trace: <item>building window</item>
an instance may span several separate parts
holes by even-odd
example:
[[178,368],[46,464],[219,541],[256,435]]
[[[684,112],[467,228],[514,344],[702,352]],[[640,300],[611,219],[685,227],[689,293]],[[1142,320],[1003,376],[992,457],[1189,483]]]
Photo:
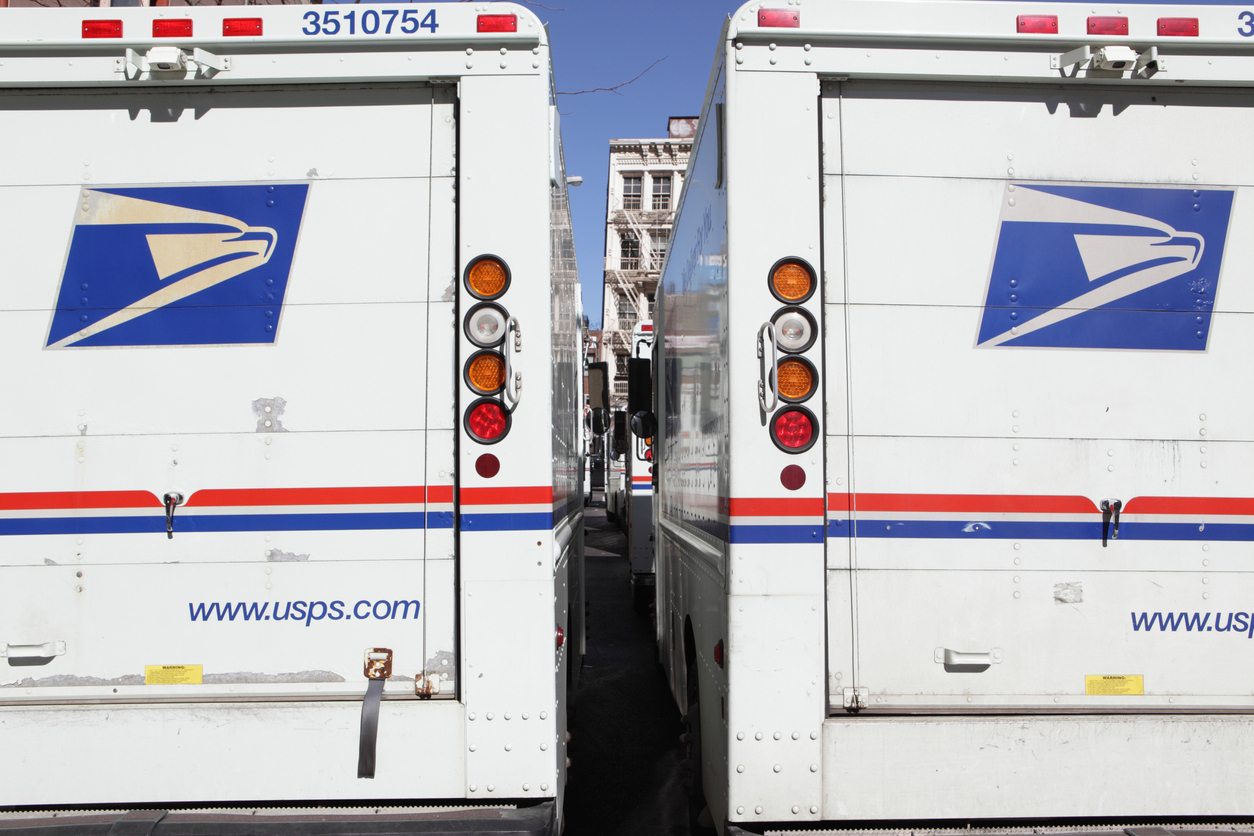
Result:
[[661,270],[666,255],[669,233],[665,231],[654,231],[650,233],[651,259],[651,265],[653,270]]
[[671,178],[668,174],[667,176],[654,176],[652,179],[652,208],[654,211],[669,210],[671,205],[671,188],[672,182]]
[[639,240],[634,232],[622,232],[620,236],[620,270],[640,270],[640,244]]
[[617,297],[617,316],[620,328],[627,329],[634,327],[636,319],[636,309],[630,298],[626,294],[620,293]]
[[648,303],[648,318],[651,322],[654,320],[655,304],[655,298],[656,297],[652,296],[647,297]]
[[623,210],[641,210],[642,177],[638,175],[636,176],[624,176],[623,181]]
[[616,376],[620,379],[625,379],[628,375],[628,355],[624,354],[616,354]]

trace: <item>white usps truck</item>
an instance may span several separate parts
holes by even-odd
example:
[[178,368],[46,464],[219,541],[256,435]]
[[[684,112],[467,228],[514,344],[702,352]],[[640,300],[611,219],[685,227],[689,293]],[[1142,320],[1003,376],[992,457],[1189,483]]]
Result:
[[127,832],[309,832],[315,804],[319,831],[549,833],[558,828],[566,771],[566,694],[581,633],[580,309],[547,32],[528,9],[508,3],[353,6],[150,8],[0,11],[0,310],[0,831],[81,832],[122,819]]
[[691,728],[694,816],[726,833],[833,823],[958,822],[965,826],[1049,817],[1059,826],[1254,816],[1254,681],[1251,677],[1254,515],[1254,431],[1247,381],[1254,372],[1254,166],[1243,138],[1254,133],[1254,12],[1241,6],[850,0],[748,4],[725,24],[661,286],[657,542],[660,655]]

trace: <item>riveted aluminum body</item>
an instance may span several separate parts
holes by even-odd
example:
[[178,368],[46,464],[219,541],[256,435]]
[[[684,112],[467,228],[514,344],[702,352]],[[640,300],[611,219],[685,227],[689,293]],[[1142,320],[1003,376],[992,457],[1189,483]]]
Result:
[[[1249,393],[1228,383],[1250,373],[1248,243],[1238,234],[1253,176],[1243,153],[1224,138],[1254,127],[1254,18],[1228,6],[1188,6],[1198,36],[1160,37],[1158,22],[1186,12],[1170,5],[1122,7],[1129,29],[1095,44],[1080,4],[849,2],[804,3],[795,25],[764,25],[754,5],[735,12],[721,35],[659,296],[657,560],[659,652],[681,711],[700,700],[702,789],[713,820],[756,828],[793,822],[1120,816],[1239,816],[1254,813],[1233,754],[1249,744],[1252,701],[1231,655],[1251,631],[1250,578],[1238,558],[1254,534],[1253,436],[1241,419]],[[818,391],[796,406],[777,398],[773,370],[797,355],[812,367]],[[810,264],[818,285],[806,296],[795,273],[783,296],[768,284],[774,266]],[[814,432],[793,426],[795,448],[772,442],[771,423],[800,406]],[[1017,14],[1056,16],[1057,34],[1018,33]],[[1162,775],[1161,764],[1189,764],[1185,781]],[[789,348],[779,349],[779,323],[787,322]],[[802,316],[784,317],[795,296]]]

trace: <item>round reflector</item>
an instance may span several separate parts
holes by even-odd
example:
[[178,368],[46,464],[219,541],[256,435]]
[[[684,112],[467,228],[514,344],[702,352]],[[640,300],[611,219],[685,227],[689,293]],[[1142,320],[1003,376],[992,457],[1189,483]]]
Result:
[[471,294],[481,299],[493,299],[504,293],[510,282],[510,273],[504,262],[495,256],[485,255],[474,259],[466,270],[466,285]]
[[804,470],[800,467],[796,465],[788,465],[781,472],[781,483],[786,489],[795,491],[803,487],[806,481],[806,475]]
[[773,440],[780,449],[790,453],[800,453],[810,448],[816,440],[814,419],[809,411],[800,407],[792,407],[777,413],[771,424],[771,435]]
[[466,413],[465,428],[476,440],[486,444],[496,443],[508,433],[510,425],[510,415],[499,401],[483,397],[471,404]]
[[802,401],[808,398],[813,392],[815,388],[815,373],[808,362],[800,358],[789,358],[779,363],[777,373],[777,390],[780,398],[792,402]]
[[492,478],[500,471],[500,463],[498,458],[491,454],[483,454],[476,459],[475,467],[478,474],[484,478]]
[[467,385],[480,394],[493,394],[501,390],[505,382],[505,364],[501,355],[493,351],[481,351],[472,356],[466,365],[465,378]]
[[786,303],[796,303],[804,301],[812,295],[815,285],[814,274],[809,265],[799,259],[789,258],[777,262],[770,271],[770,289],[777,298]]
[[495,305],[482,303],[471,308],[466,316],[464,324],[466,335],[471,342],[478,346],[486,348],[498,345],[502,342],[505,336],[507,313]]
[[777,340],[781,350],[791,353],[799,353],[807,350],[813,345],[817,332],[814,321],[807,311],[797,307],[789,307],[780,310],[773,318]]

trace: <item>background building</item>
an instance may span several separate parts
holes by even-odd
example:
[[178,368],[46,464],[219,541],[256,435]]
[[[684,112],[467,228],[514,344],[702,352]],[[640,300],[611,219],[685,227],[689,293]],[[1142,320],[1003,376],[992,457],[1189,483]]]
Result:
[[656,287],[667,250],[676,207],[698,120],[694,117],[670,117],[667,137],[654,139],[612,139],[610,145],[605,252],[601,359],[609,363],[612,396],[616,409],[626,404],[627,370],[631,332],[637,322],[652,320]]

